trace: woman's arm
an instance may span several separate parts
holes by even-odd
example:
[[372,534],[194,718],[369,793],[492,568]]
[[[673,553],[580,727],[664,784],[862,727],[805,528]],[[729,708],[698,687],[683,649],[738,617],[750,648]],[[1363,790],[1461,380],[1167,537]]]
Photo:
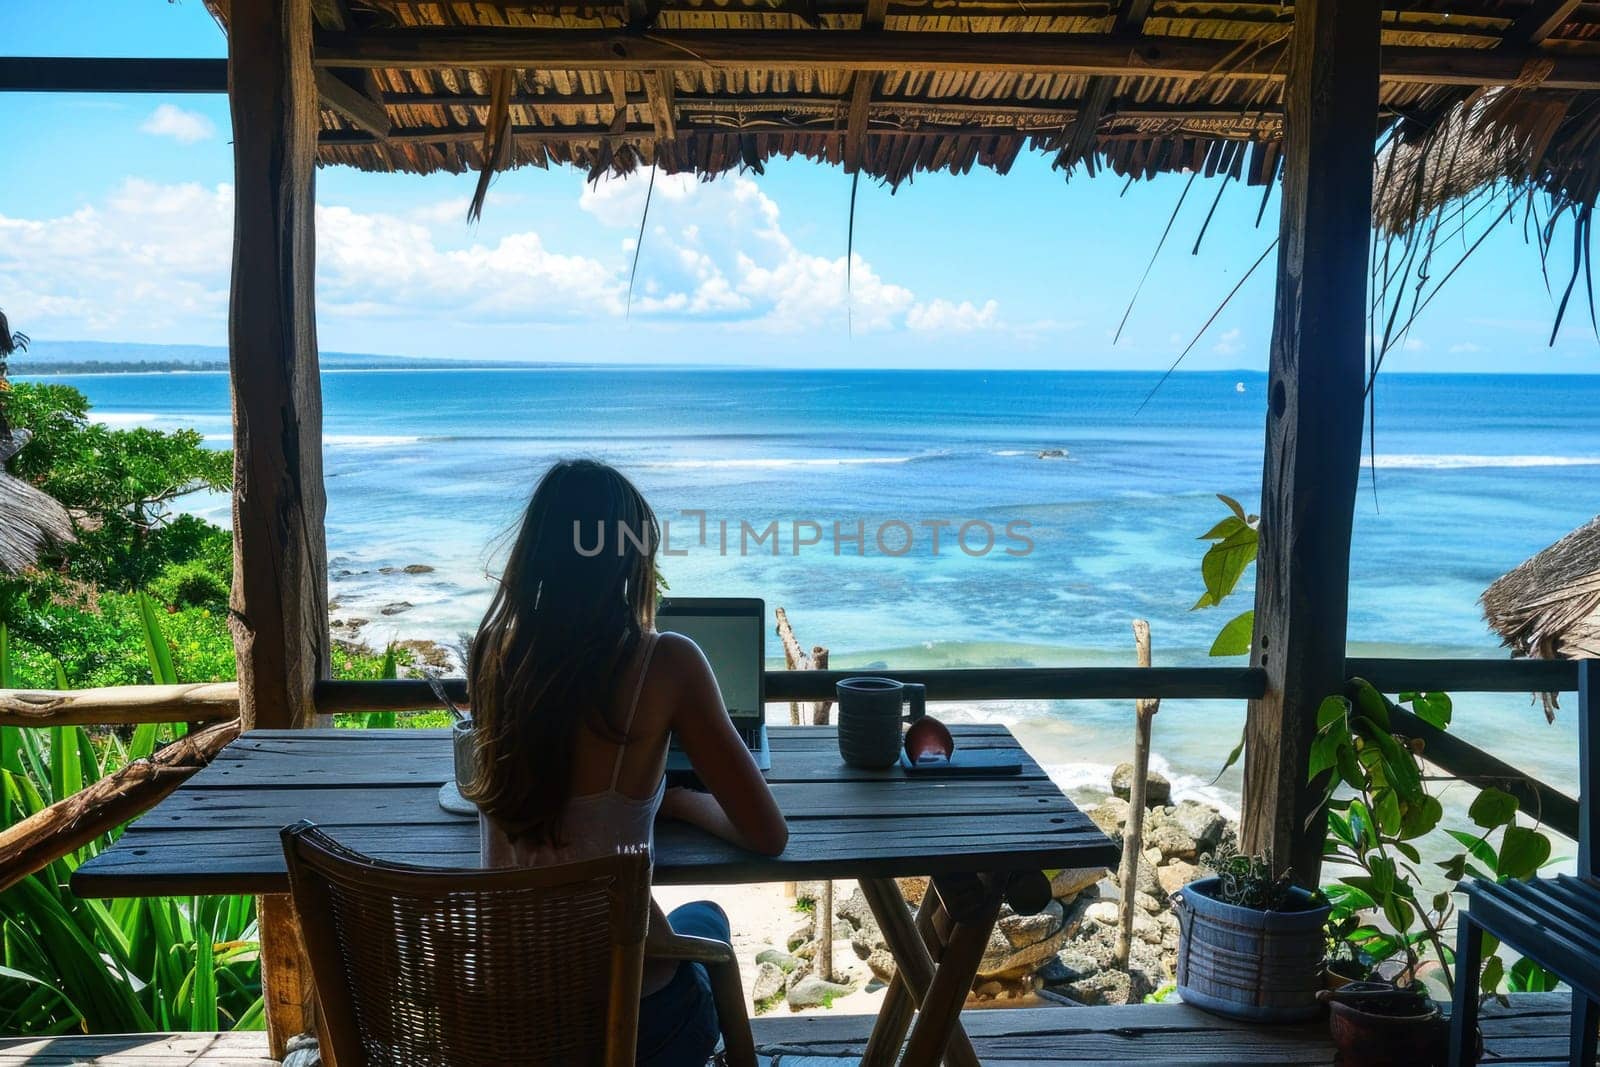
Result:
[[769,855],[782,853],[788,838],[787,824],[751,753],[727,714],[713,673],[701,650],[689,638],[665,633],[655,655],[670,657],[672,675],[679,680],[679,695],[670,726],[708,795],[680,789],[670,790],[663,804],[663,814],[689,822],[747,849]]

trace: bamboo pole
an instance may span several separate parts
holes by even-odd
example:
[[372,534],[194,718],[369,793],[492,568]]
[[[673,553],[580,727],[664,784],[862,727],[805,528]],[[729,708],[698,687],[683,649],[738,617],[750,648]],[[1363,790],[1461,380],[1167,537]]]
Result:
[[65,691],[0,689],[0,725],[28,727],[79,725],[122,725],[177,722],[208,722],[236,718],[239,713],[239,691],[236,683],[222,683],[179,685],[134,685]]
[[[1159,698],[1139,698],[1136,703],[1136,732],[1132,779],[1130,784],[1129,811],[1124,833],[1123,850],[1119,873],[1121,900],[1115,955],[1118,966],[1125,969],[1129,963],[1133,922],[1136,908],[1137,874],[1142,852],[1142,832],[1147,793],[1147,783],[1153,720],[1160,704]],[[1139,667],[1148,669],[1152,664],[1150,627],[1146,620],[1137,619],[1132,623]]]
[[[816,945],[815,972],[825,980],[833,980],[833,884],[831,880],[823,880],[821,893],[814,903],[813,929]],[[786,665],[790,671],[826,670],[828,666],[829,651],[825,646],[814,645],[809,655],[803,651],[784,608],[778,606],[775,610],[777,632],[784,649]],[[829,726],[832,700],[821,699],[811,703],[811,725]],[[790,701],[790,725],[800,725],[803,720],[800,702]],[[791,882],[784,884],[784,893],[790,897],[795,896],[797,887]]]
[[148,810],[199,769],[207,764],[241,732],[236,718],[187,735],[161,748],[147,759],[134,762],[0,832],[0,892],[111,829],[125,823]]
[[[807,669],[806,657],[794,633],[784,608],[779,606],[775,611],[777,632],[784,651],[786,667],[791,671]],[[799,701],[790,701],[790,725],[799,726],[802,720]]]

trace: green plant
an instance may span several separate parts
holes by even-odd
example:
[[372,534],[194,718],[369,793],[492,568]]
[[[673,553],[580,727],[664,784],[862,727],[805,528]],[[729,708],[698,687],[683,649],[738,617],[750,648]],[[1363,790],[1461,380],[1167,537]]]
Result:
[[[1205,590],[1191,610],[1216,607],[1233,594],[1244,573],[1256,561],[1259,544],[1259,516],[1248,514],[1238,501],[1224,494],[1216,494],[1230,512],[1198,539],[1212,542],[1200,563]],[[1253,608],[1235,616],[1222,627],[1209,650],[1210,656],[1230,656],[1250,653],[1253,624]]]
[[[1519,824],[1517,798],[1495,788],[1481,790],[1467,813],[1477,830],[1443,829],[1462,850],[1441,863],[1430,893],[1418,842],[1438,830],[1445,811],[1430,792],[1418,758],[1424,748],[1421,740],[1395,732],[1390,702],[1370,684],[1356,678],[1348,695],[1332,695],[1321,704],[1308,769],[1309,781],[1323,783],[1329,830],[1324,853],[1330,863],[1353,871],[1322,890],[1333,907],[1328,930],[1351,953],[1375,966],[1398,960],[1402,976],[1416,982],[1436,974],[1445,987],[1454,989],[1453,956],[1443,936],[1454,913],[1453,888],[1466,875],[1494,881],[1531,878],[1550,857],[1550,841],[1537,827]],[[1448,728],[1452,713],[1450,697],[1442,693],[1403,693],[1400,698],[1419,719],[1438,729]],[[1488,947],[1480,984],[1484,994],[1496,993],[1508,973],[1495,945]],[[1544,980],[1529,963],[1518,972],[1518,982],[1531,986]]]
[[1219,880],[1215,898],[1224,903],[1257,911],[1284,911],[1290,903],[1293,884],[1290,872],[1276,874],[1268,857],[1241,854],[1228,845],[1214,853],[1202,857],[1202,866],[1214,873]]
[[[398,678],[398,661],[395,647],[392,643],[386,647],[379,674],[381,680],[392,680]],[[367,714],[364,726],[369,729],[386,728],[394,728],[397,724],[396,713],[392,711],[374,712]]]
[[[0,1033],[120,1032],[259,1028],[263,1021],[253,898],[240,896],[131,899],[108,902],[79,899],[67,889],[72,872],[116,838],[112,831],[0,893],[0,1011]],[[173,729],[140,725],[126,741],[112,731],[92,731],[78,726],[41,729],[4,728],[9,742],[0,761],[0,786],[6,818],[25,818],[127,764],[150,755]],[[171,669],[166,640],[152,605],[146,642],[151,671],[159,678]],[[0,688],[11,682],[12,666],[4,625],[0,625]],[[67,685],[58,666],[56,683]]]
[[230,585],[211,567],[199,560],[168,564],[150,585],[149,593],[161,602],[174,608],[199,607],[225,610],[230,594]]
[[[1201,571],[1205,590],[1190,610],[1197,610],[1219,606],[1236,591],[1239,581],[1257,559],[1259,544],[1259,516],[1247,513],[1241,504],[1232,497],[1220,493],[1216,496],[1230,512],[1197,539],[1211,543],[1201,560]],[[1218,633],[1207,654],[1214,657],[1245,655],[1251,651],[1254,615],[1252,608],[1229,620]],[[1218,780],[1244,754],[1245,738],[1242,731],[1239,740],[1226,758],[1213,781]]]

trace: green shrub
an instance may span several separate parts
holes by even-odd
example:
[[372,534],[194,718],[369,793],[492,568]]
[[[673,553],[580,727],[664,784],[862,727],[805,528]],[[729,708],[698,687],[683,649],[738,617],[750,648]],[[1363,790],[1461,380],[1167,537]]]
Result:
[[230,583],[201,561],[168,564],[151,584],[149,590],[150,594],[163,604],[176,608],[200,607],[225,610],[230,596]]

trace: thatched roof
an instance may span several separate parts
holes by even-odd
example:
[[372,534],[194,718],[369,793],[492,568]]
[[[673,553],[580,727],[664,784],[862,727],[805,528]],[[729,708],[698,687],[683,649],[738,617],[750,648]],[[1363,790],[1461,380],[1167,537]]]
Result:
[[1600,658],[1600,515],[1497,579],[1481,596],[1487,620],[1515,655],[1539,658]]
[[[1285,48],[1294,11],[1277,0],[623,0],[605,4],[580,0],[313,0],[319,26],[315,49],[323,98],[321,161],[368,169],[416,172],[482,170],[486,149],[498,166],[574,164],[596,175],[650,165],[708,176],[790,155],[841,164],[895,185],[923,171],[1007,170],[1024,150],[1048,153],[1060,167],[1106,168],[1129,176],[1188,169],[1266,183],[1278,172]],[[1563,128],[1589,112],[1600,85],[1600,20],[1591,9],[1559,0],[1403,0],[1385,11],[1381,118],[1408,123],[1408,139],[1424,138],[1478,86],[1510,87],[1500,114],[1524,140],[1523,154],[1582,132]],[[503,150],[484,136],[508,118],[510,142]]]
[[73,540],[71,519],[65,508],[51,497],[28,483],[4,471],[4,463],[27,443],[30,435],[28,430],[16,429],[8,438],[0,439],[0,574],[18,574],[36,565],[43,550],[51,544]]

